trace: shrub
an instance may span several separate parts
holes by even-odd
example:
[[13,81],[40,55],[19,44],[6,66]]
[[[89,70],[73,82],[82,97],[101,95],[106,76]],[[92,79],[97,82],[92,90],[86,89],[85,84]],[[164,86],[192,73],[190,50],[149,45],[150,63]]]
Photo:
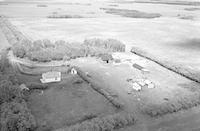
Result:
[[17,85],[21,82],[19,82],[15,73],[12,73],[8,75],[8,79],[13,85]]
[[53,13],[55,14],[47,16],[47,18],[84,18],[82,16],[78,15],[60,15]]
[[110,115],[106,116],[101,118],[100,117],[91,119],[90,121],[85,121],[81,123],[68,127],[70,128],[62,129],[62,131],[111,131],[116,129],[123,128],[130,125],[135,124],[136,120],[133,114],[127,113],[116,113],[118,114]]
[[0,104],[4,103],[5,102],[9,102],[13,100],[14,99],[19,100],[23,98],[23,94],[22,94],[20,89],[16,86],[12,85],[12,83],[10,81],[4,80],[0,82]]
[[148,13],[136,10],[121,9],[109,8],[101,8],[102,10],[106,10],[106,13],[117,15],[123,16],[124,17],[139,18],[144,18],[148,19],[161,17],[162,15],[158,13]]
[[48,85],[44,84],[35,83],[31,82],[32,83],[27,83],[27,87],[31,90],[36,89],[47,89],[48,87]]
[[47,7],[47,5],[42,4],[38,4],[40,5],[37,5],[37,7]]
[[166,115],[166,114],[178,112],[178,111],[188,109],[196,106],[200,104],[200,96],[199,91],[198,93],[187,96],[181,97],[180,96],[178,97],[172,98],[174,99],[161,104],[150,104],[145,106],[142,110],[142,112],[152,117],[156,117]]
[[0,127],[2,131],[33,131],[35,129],[36,125],[36,123],[33,116],[30,113],[25,102],[21,103],[13,102],[7,103],[7,102],[3,104],[2,105],[0,111],[1,116],[0,119]]

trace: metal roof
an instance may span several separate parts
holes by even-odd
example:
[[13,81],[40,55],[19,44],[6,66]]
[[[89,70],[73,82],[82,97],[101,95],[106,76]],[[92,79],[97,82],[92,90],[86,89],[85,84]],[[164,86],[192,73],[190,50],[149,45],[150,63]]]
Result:
[[42,78],[45,79],[49,79],[54,78],[58,77],[56,78],[61,77],[61,72],[53,71],[50,72],[47,72],[42,74]]

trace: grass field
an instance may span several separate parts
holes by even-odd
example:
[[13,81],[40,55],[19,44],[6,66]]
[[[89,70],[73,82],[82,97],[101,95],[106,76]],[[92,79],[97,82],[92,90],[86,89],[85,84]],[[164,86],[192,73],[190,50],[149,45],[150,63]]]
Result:
[[82,79],[77,76],[72,77],[71,75],[69,78],[65,78],[62,83],[57,84],[53,84],[49,86],[49,89],[45,90],[44,91],[42,95],[40,91],[34,91],[30,94],[29,103],[29,107],[32,111],[33,115],[36,117],[39,127],[40,128],[55,129],[60,128],[64,126],[70,126],[88,119],[87,118],[87,117],[91,117],[90,120],[94,117],[103,116],[110,114],[115,113],[115,107],[114,109],[110,103],[104,98],[92,89],[88,84],[83,81],[82,83],[75,83],[77,79]]
[[[48,50],[42,41],[41,47],[35,49],[41,58],[45,55],[52,58],[42,62],[28,60],[24,53],[17,52],[19,59],[10,59],[13,65],[21,60],[30,66],[21,66],[18,63],[16,68],[21,67],[22,74],[17,74],[18,80],[31,88],[28,99],[28,107],[35,118],[38,126],[37,131],[42,131],[56,129],[63,131],[68,130],[78,130],[85,129],[92,130],[102,128],[105,130],[118,130],[131,131],[135,129],[143,131],[153,131],[169,129],[169,131],[179,130],[177,126],[186,127],[180,122],[188,119],[181,117],[179,121],[174,120],[174,123],[170,123],[171,119],[164,116],[176,114],[178,117],[183,115],[178,113],[187,110],[194,115],[190,108],[200,105],[199,76],[200,71],[199,50],[200,21],[199,8],[199,2],[191,1],[166,1],[162,0],[150,1],[138,1],[82,0],[69,1],[59,0],[58,1],[52,0],[38,1],[32,0],[26,1],[22,0],[18,1],[10,0],[0,3],[0,15],[6,15],[11,24],[6,28],[1,22],[0,39],[3,43],[14,45],[19,39],[26,38],[32,41],[31,47],[36,47],[38,40],[42,40],[46,39],[55,45]],[[78,43],[83,43],[88,42],[91,46],[102,43],[103,38],[107,43],[107,39],[119,40],[126,45],[126,52],[111,54],[121,61],[119,65],[115,65],[113,61],[106,63],[100,59],[95,57],[84,57],[67,60],[68,64],[79,67],[84,74],[88,74],[89,78],[84,81],[77,75],[73,76],[67,73],[65,66],[59,67],[63,63],[59,61],[50,62],[51,60],[63,60],[63,53],[56,59],[56,51],[60,53],[56,47],[59,45],[59,40],[64,40],[66,44],[73,43],[67,46],[73,47]],[[39,79],[41,78],[41,73],[50,70],[57,70],[63,72],[63,77],[61,83],[53,83],[41,86]],[[155,88],[150,89],[145,86],[140,92],[133,90],[131,83],[126,80],[148,79],[155,83]],[[146,74],[131,66],[134,63],[138,63],[147,68],[150,72]],[[123,103],[123,107],[118,110],[113,105],[111,96]],[[190,123],[184,131],[193,130],[192,125],[197,126],[200,120],[195,118],[196,122]],[[28,50],[24,52],[26,55],[32,51]],[[97,41],[91,43],[86,40]],[[58,49],[62,49],[67,52],[62,46]],[[94,84],[89,80],[95,80]],[[25,51],[26,48],[19,48]],[[170,127],[165,128],[166,124]],[[51,19],[47,16],[53,16]],[[8,42],[4,36],[7,36]],[[27,47],[20,43],[23,47]],[[8,72],[7,68],[4,72]],[[103,91],[108,91],[111,95],[106,92]],[[55,67],[48,67],[52,65]],[[115,41],[113,43],[119,43]]]

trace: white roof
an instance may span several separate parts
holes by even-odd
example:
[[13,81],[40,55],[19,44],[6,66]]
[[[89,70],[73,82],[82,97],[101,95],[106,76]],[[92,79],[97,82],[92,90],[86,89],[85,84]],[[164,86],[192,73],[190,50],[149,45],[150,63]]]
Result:
[[56,78],[61,77],[61,72],[53,71],[50,72],[47,72],[42,74],[42,78],[45,79],[49,79],[54,78],[58,77]]

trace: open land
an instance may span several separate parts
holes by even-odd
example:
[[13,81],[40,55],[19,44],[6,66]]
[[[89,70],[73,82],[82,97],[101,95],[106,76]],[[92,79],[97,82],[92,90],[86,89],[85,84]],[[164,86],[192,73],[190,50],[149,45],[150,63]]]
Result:
[[[12,68],[19,85],[23,83],[31,90],[25,92],[27,99],[24,107],[29,109],[31,119],[33,116],[36,122],[30,121],[31,125],[25,128],[38,131],[53,130],[61,131],[76,130],[117,130],[130,131],[134,130],[139,131],[172,131],[181,130],[186,131],[199,130],[200,114],[199,110],[200,98],[200,67],[199,52],[200,42],[199,38],[200,34],[199,26],[200,16],[199,8],[200,4],[198,1],[164,1],[160,0],[152,1],[147,0],[139,1],[126,1],[122,0],[116,1],[107,0],[61,1],[48,0],[40,1],[35,0],[23,1],[6,0],[0,3],[1,26],[0,31],[0,40],[2,44],[0,49],[12,47],[7,49],[7,54],[1,55],[7,57],[11,66],[8,70],[3,61],[5,57],[1,57],[1,70],[5,75],[9,73],[9,69]],[[53,70],[62,72],[62,79],[60,83],[40,84],[41,74]],[[155,88],[150,88],[143,86],[141,91],[134,90],[131,81],[135,81],[145,79],[152,81],[155,85]],[[112,54],[113,59],[107,63],[101,59],[101,54]],[[131,66],[135,63],[138,63],[149,71],[144,72]],[[78,73],[73,75],[68,71],[74,66]],[[116,64],[115,60],[121,61]],[[21,39],[28,39],[24,41]],[[50,44],[46,45],[45,42]]]

